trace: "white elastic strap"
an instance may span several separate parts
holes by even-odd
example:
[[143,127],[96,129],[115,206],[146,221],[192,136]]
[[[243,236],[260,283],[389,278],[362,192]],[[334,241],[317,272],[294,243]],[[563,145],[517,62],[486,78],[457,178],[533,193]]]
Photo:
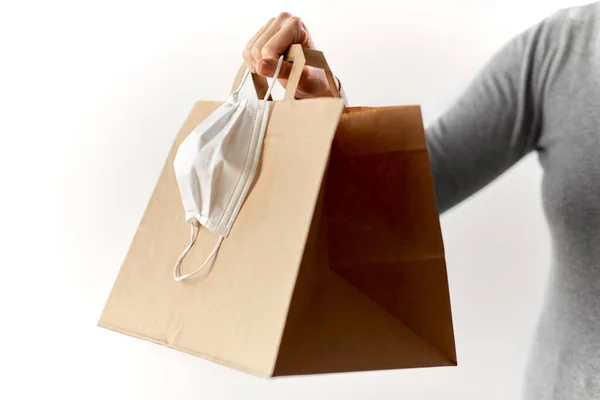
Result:
[[215,246],[212,251],[202,265],[194,271],[188,274],[180,275],[179,272],[181,264],[183,260],[186,256],[195,242],[197,238],[199,229],[199,225],[198,221],[194,221],[191,226],[190,238],[190,242],[180,255],[174,267],[173,276],[175,281],[179,281],[187,279],[198,273],[200,271],[212,260],[217,253],[221,245],[223,240],[222,236],[219,237]]
[[273,76],[272,82],[271,82],[263,100],[266,101],[270,96],[273,88],[277,80],[283,61],[283,55],[281,55],[278,61],[278,63],[275,72]]
[[232,94],[233,95],[237,95],[241,90],[247,79],[250,74],[250,72],[247,68],[238,87]]
[[[267,101],[277,80],[284,58],[282,54],[278,61],[278,63],[275,72],[273,76],[273,79],[269,86],[265,96],[263,100]],[[250,74],[250,70],[246,69],[238,87],[231,95],[235,97],[238,95]]]

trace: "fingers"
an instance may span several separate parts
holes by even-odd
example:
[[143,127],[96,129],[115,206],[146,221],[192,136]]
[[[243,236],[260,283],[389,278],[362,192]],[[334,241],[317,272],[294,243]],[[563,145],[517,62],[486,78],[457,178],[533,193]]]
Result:
[[[248,43],[243,53],[244,61],[250,71],[268,77],[272,77],[276,69],[279,57],[293,44],[299,44],[306,48],[315,49],[314,44],[308,30],[301,19],[288,13],[282,13],[276,18],[269,20],[267,24],[260,29]],[[297,97],[310,97],[330,95],[329,86],[324,71],[317,68],[305,66],[302,71],[296,92]],[[284,62],[278,77],[282,85],[286,86],[292,67],[292,63]]]
[[281,28],[283,18],[285,18],[284,14],[279,15],[270,25],[256,40],[251,48],[251,52],[256,64],[262,60],[262,49],[265,43],[271,39]]
[[250,71],[254,73],[256,72],[255,65],[255,60],[252,54],[252,49],[257,39],[259,39],[264,32],[268,29],[275,20],[273,17],[272,19],[267,22],[267,24],[260,29],[258,31],[248,43],[246,47],[243,52],[243,58],[245,62],[247,67]]
[[255,48],[260,46],[260,59],[271,58],[277,58],[282,54],[293,44],[300,44],[304,47],[313,47],[307,29],[299,17],[291,17],[282,22],[278,30],[272,30],[273,34],[269,36],[264,33],[255,45]]
[[[260,29],[248,43],[243,53],[243,58],[251,72],[259,72],[259,64],[266,59],[276,59],[288,49],[293,44],[300,44],[304,47],[314,48],[314,45],[308,31],[300,18],[296,17],[284,12],[280,14],[277,18],[269,20],[267,24]],[[265,64],[267,65],[260,68],[269,68],[270,64]]]
[[[260,75],[267,77],[273,77],[275,71],[278,63],[278,59],[274,58],[266,58],[256,65],[256,72]],[[278,77],[280,79],[288,79],[290,73],[292,68],[292,63],[287,61],[283,61]]]

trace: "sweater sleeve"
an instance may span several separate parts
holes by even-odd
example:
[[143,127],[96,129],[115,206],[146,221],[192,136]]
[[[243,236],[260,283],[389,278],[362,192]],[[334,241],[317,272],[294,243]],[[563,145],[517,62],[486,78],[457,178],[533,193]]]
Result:
[[542,85],[537,72],[537,66],[546,55],[546,51],[541,44],[544,40],[545,21],[518,35],[496,53],[450,109],[426,130],[426,136],[436,193],[437,206],[441,214],[488,184],[535,148],[541,129],[541,105]]

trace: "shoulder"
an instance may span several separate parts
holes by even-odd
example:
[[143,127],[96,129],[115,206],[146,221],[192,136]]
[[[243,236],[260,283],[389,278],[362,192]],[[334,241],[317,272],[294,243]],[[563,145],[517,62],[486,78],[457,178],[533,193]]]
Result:
[[562,9],[549,16],[536,25],[528,32],[541,48],[564,51],[587,52],[591,51],[596,52],[600,49],[600,2],[595,2],[590,4],[567,8]]
[[556,12],[547,19],[557,22],[577,24],[589,22],[597,22],[600,17],[600,1],[596,1],[589,4],[574,7],[564,8]]

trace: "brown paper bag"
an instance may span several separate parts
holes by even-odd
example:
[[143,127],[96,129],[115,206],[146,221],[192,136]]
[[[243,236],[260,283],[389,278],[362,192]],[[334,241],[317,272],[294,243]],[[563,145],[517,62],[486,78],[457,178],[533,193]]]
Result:
[[[292,46],[286,58],[294,63],[284,101],[275,101],[267,129],[258,177],[230,233],[211,266],[186,282],[173,281],[172,266],[188,240],[188,230],[172,164],[179,143],[221,102],[197,101],[175,141],[101,317],[100,326],[148,340],[261,376],[272,376],[456,365],[456,358],[443,246],[419,107],[345,108],[340,98],[292,99],[304,64],[324,68],[331,83],[334,79],[321,53]],[[206,258],[218,236],[202,228],[196,243],[182,266],[182,274],[194,269]],[[264,81],[254,76],[258,95],[264,94]]]

